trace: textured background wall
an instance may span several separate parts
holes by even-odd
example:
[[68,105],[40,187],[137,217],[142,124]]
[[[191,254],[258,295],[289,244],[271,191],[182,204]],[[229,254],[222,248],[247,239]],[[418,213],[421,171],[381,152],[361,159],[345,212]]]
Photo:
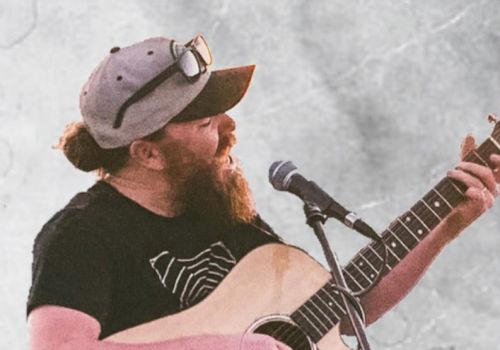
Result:
[[[456,164],[461,137],[472,132],[482,141],[491,131],[483,116],[500,109],[500,1],[444,0],[396,1],[284,0],[150,1],[128,0],[115,1],[1,0],[0,5],[0,215],[2,227],[0,238],[1,303],[0,324],[0,349],[26,349],[25,301],[30,284],[31,243],[42,224],[76,192],[93,183],[93,176],[75,171],[60,153],[51,149],[68,122],[79,119],[78,93],[91,70],[113,45],[124,46],[147,37],[165,35],[188,41],[197,31],[205,34],[212,47],[218,67],[255,63],[258,67],[250,90],[244,102],[231,113],[238,121],[239,144],[235,152],[243,161],[261,212],[287,240],[302,247],[321,260],[320,250],[304,221],[299,200],[273,191],[267,181],[267,168],[275,159],[291,159],[310,177],[380,230],[416,201]],[[499,249],[500,209],[498,205],[444,251],[421,282],[404,301],[368,330],[373,349],[498,349],[500,322],[500,268]],[[344,263],[366,242],[334,222],[328,225],[329,234]]]

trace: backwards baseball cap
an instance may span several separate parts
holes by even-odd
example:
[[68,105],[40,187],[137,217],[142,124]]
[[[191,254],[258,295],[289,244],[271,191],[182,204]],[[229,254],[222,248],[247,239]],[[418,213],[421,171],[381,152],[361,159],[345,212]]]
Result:
[[85,123],[90,133],[100,147],[107,149],[125,146],[135,140],[155,132],[171,121],[187,121],[219,114],[229,110],[239,102],[247,90],[255,66],[246,66],[212,71],[208,68],[212,62],[212,56],[204,38],[200,34],[185,45],[180,44],[171,39],[161,37],[153,38],[122,48],[114,47],[92,73],[89,79],[82,89],[80,96],[80,109]]

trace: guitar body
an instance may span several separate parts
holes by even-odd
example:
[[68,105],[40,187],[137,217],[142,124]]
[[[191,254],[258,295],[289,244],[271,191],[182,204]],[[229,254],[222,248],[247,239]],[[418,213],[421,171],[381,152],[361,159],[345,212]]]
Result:
[[[241,334],[247,332],[267,333],[259,330],[259,325],[267,323],[273,319],[283,327],[283,322],[287,322],[288,316],[294,312],[332,277],[318,262],[297,248],[280,244],[267,244],[252,251],[237,264],[214,291],[200,303],[182,312],[152,321],[117,333],[109,337],[106,341],[125,343],[142,343],[162,341],[182,337],[209,334]],[[335,350],[348,349],[339,336],[339,325],[328,332],[316,345],[322,349]],[[311,349],[316,346],[303,334],[302,339],[289,344],[294,350]],[[301,331],[295,324],[293,332]]]

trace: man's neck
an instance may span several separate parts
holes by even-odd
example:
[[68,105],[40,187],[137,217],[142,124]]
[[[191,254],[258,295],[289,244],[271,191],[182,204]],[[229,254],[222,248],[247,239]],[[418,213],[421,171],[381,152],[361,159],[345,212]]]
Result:
[[103,180],[112,186],[125,196],[137,203],[141,206],[158,215],[166,217],[175,217],[183,213],[183,207],[180,201],[176,200],[176,195],[165,179],[160,176],[152,175],[144,176],[144,174],[135,174],[129,172],[112,175],[108,173]]

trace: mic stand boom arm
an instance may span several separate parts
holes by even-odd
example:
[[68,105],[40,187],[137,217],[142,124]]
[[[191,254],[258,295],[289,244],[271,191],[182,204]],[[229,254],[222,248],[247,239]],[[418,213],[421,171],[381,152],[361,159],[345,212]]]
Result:
[[326,220],[326,216],[321,211],[319,207],[314,203],[305,201],[304,210],[307,220],[307,224],[312,227],[321,245],[331,272],[334,281],[336,285],[341,292],[340,294],[346,307],[348,317],[353,330],[358,342],[358,349],[365,350],[370,350],[364,327],[364,323],[360,314],[351,301],[346,297],[345,292],[349,290],[345,280],[337,257],[330,247],[323,228],[323,225]]

